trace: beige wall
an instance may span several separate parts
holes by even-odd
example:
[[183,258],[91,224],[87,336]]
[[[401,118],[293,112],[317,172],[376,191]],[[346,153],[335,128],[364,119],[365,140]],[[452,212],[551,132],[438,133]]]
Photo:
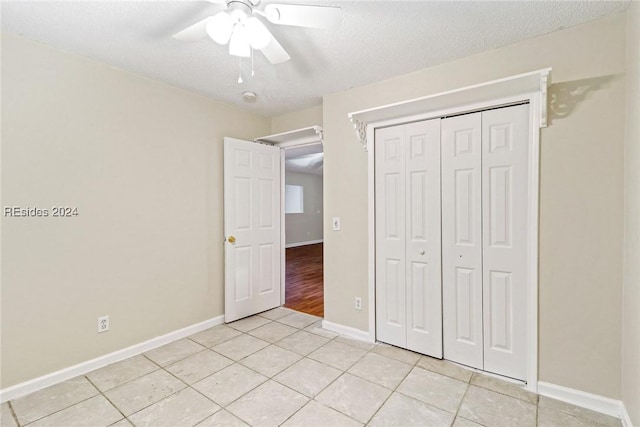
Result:
[[[72,218],[2,218],[2,384],[3,388],[223,314],[222,179],[222,137],[229,136],[247,139],[270,133],[270,120],[237,109],[221,103],[18,37],[2,36],[2,205],[49,207],[57,205],[77,206],[79,215]],[[96,331],[97,317],[109,314],[111,319],[111,331],[98,335]]]
[[625,221],[624,270],[622,344],[622,397],[634,426],[640,426],[640,2],[633,2],[627,13],[627,65],[627,118],[625,154]]
[[285,232],[286,244],[314,241],[323,239],[323,177],[319,175],[286,172],[285,179],[286,184],[299,185],[303,186],[304,213],[285,215]]
[[272,133],[275,134],[289,131],[318,125],[322,127],[323,117],[323,107],[320,105],[278,116],[272,118],[271,123]]
[[[621,322],[620,318],[623,198],[623,153],[625,108],[625,15],[618,15],[386,81],[325,96],[323,100],[323,121],[325,136],[325,230],[331,230],[328,222],[333,215],[342,217],[342,231],[325,233],[325,316],[327,320],[368,331],[367,270],[367,158],[347,117],[348,112],[374,107],[547,67],[553,67],[552,96],[562,95],[564,89],[586,84],[589,90],[564,117],[554,116],[550,127],[541,131],[541,164],[539,286],[539,380],[614,398],[620,398]],[[353,310],[354,296],[363,296],[365,310]]]

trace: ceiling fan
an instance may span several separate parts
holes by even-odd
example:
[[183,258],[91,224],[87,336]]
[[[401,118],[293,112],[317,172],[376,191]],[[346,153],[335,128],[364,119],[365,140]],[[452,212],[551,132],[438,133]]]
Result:
[[175,39],[186,41],[193,41],[200,40],[208,36],[220,45],[229,45],[229,54],[240,57],[250,57],[252,49],[261,51],[272,64],[279,64],[290,59],[289,55],[259,18],[263,18],[272,24],[327,29],[335,28],[340,24],[341,16],[340,7],[291,4],[280,4],[270,3],[260,8],[260,0],[206,0],[225,7],[218,12],[196,23],[173,35]]

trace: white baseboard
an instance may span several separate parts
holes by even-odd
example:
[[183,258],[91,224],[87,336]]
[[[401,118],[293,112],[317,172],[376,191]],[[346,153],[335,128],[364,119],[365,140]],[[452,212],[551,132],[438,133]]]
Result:
[[0,403],[17,398],[92,371],[111,364],[148,351],[153,349],[224,323],[224,316],[222,315],[151,339],[120,350],[53,372],[0,390]]
[[621,402],[622,406],[622,412],[621,419],[623,427],[634,427],[629,414],[626,407],[623,402]]
[[335,323],[323,319],[322,323],[322,327],[327,330],[341,334],[356,339],[367,342],[373,342],[368,331],[365,331],[347,326]]
[[[613,399],[598,395],[545,382],[538,382],[538,393],[545,396],[581,407],[618,418],[622,420],[626,427],[632,427],[630,420],[623,402],[619,400]],[[625,422],[625,414],[627,419]]]
[[319,239],[321,240],[314,240],[302,242],[291,243],[285,244],[284,248],[290,248],[308,245],[323,243],[323,239]]

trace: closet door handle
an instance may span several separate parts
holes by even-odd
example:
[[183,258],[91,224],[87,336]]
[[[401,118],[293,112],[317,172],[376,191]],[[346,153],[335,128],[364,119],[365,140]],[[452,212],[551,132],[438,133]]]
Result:
[[425,254],[425,250],[424,249],[420,249],[419,252],[420,255],[424,255]]

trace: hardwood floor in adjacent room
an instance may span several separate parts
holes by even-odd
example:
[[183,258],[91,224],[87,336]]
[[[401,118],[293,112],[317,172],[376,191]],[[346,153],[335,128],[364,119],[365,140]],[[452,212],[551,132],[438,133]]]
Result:
[[323,272],[323,243],[285,249],[286,251],[286,298],[285,307],[313,315],[323,317],[324,313]]

